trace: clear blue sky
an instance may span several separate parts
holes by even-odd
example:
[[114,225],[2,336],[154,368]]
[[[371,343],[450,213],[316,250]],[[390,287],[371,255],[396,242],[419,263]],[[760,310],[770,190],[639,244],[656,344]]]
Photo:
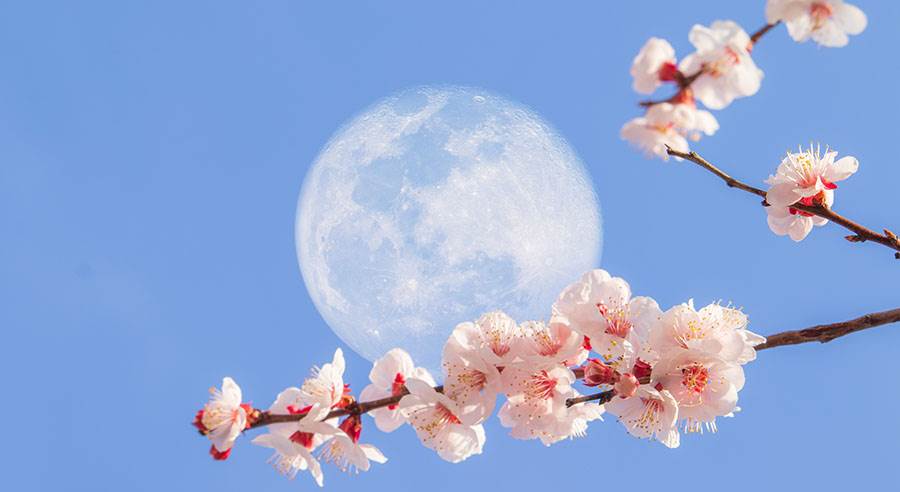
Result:
[[[627,71],[631,60],[648,36],[666,37],[685,56],[691,24],[730,17],[751,30],[762,24],[764,1],[706,2],[452,2],[441,8],[421,2],[228,2],[7,2],[0,16],[0,323],[4,335],[0,357],[6,425],[1,453],[4,490],[293,490],[314,488],[311,478],[286,481],[264,463],[270,452],[241,441],[227,464],[210,461],[207,443],[188,425],[210,386],[231,374],[258,406],[267,406],[279,389],[297,383],[340,344],[312,307],[296,265],[292,232],[296,200],[305,171],[327,139],[347,118],[382,96],[423,82],[482,86],[532,107],[567,137],[589,167],[604,209],[605,243],[603,266],[667,306],[693,297],[701,303],[722,299],[744,307],[755,331],[765,334],[900,306],[900,264],[881,246],[848,244],[835,226],[815,230],[800,246],[769,232],[758,199],[729,190],[694,166],[646,160],[617,138],[621,124],[639,113]],[[719,423],[720,434],[686,438],[677,451],[629,437],[613,418],[591,427],[589,438],[546,449],[536,442],[513,441],[493,419],[484,454],[458,466],[445,463],[420,446],[410,428],[385,436],[369,426],[363,436],[378,445],[392,461],[356,478],[327,469],[329,490],[462,490],[501,485],[512,490],[645,486],[670,490],[859,489],[897,483],[900,327],[893,325],[827,344],[769,350],[748,367],[740,417]],[[840,50],[793,43],[782,27],[764,39],[753,55],[766,74],[760,93],[716,114],[723,129],[695,148],[741,178],[760,185],[786,150],[814,139],[860,158],[860,171],[839,188],[835,208],[870,225],[900,227],[897,187],[900,99],[893,88],[900,79],[900,3],[858,0],[870,18],[867,31]],[[370,365],[348,353],[349,380],[356,389],[363,387]]]

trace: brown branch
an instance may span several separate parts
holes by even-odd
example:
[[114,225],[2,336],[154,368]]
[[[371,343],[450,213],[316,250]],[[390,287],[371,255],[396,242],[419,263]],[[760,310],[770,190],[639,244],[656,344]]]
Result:
[[[791,208],[804,211],[827,219],[855,233],[846,237],[847,241],[856,242],[871,241],[895,250],[895,258],[900,259],[900,239],[894,233],[887,229],[881,234],[839,214],[824,205],[804,205],[800,203],[794,203]],[[683,152],[667,147],[667,154],[687,160],[696,164],[722,179],[729,187],[736,188],[761,197],[765,200],[766,192],[735,179],[712,164],[695,152]],[[763,201],[764,207],[769,205]]]
[[615,390],[608,390],[603,392],[566,399],[566,406],[570,407],[578,404],[596,400],[598,404],[603,404],[609,402],[616,394]]
[[781,332],[768,336],[766,342],[756,347],[756,351],[782,346],[813,342],[825,343],[846,335],[873,327],[891,323],[900,322],[900,308],[885,311],[867,314],[851,320],[816,326],[799,330]]
[[[669,98],[664,100],[647,100],[639,102],[639,106],[647,107],[666,102],[673,103],[677,102],[684,92],[704,73],[705,69],[703,68],[690,75],[683,74],[680,70],[676,72],[674,80],[679,89],[676,94]],[[768,24],[755,31],[750,37],[751,40],[747,51],[751,51],[758,41],[773,28],[779,24],[779,22],[772,24]]]

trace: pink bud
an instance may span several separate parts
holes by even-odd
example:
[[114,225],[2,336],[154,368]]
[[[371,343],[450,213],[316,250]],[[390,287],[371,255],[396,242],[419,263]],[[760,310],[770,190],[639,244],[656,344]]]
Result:
[[635,394],[640,384],[637,378],[632,373],[627,373],[620,376],[614,387],[615,390],[618,395],[623,398],[629,398]]
[[588,386],[596,386],[606,384],[614,384],[618,380],[619,374],[615,370],[598,359],[589,359],[584,369],[583,383]]
[[639,379],[647,377],[648,379],[651,374],[652,366],[640,359],[637,359],[632,369],[632,373]]

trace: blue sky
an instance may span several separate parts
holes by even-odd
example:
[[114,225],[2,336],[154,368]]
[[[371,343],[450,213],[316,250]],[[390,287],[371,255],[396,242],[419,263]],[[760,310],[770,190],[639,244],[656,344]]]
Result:
[[[2,482],[8,490],[292,490],[315,487],[307,476],[289,483],[264,464],[270,452],[241,441],[227,464],[213,462],[189,424],[208,387],[231,374],[255,404],[266,407],[279,389],[296,383],[341,344],[316,313],[300,277],[293,246],[294,209],[303,176],[319,150],[342,122],[380,97],[410,86],[439,82],[484,87],[532,107],[563,134],[584,159],[603,205],[605,242],[602,265],[666,307],[693,297],[701,304],[720,299],[744,306],[754,330],[763,334],[849,318],[899,305],[898,264],[881,246],[848,244],[835,226],[818,229],[801,245],[770,234],[757,198],[730,190],[695,166],[646,160],[617,138],[620,125],[639,113],[627,70],[632,58],[650,35],[668,38],[683,57],[687,52],[690,26],[730,17],[751,31],[763,24],[763,1],[707,2],[454,2],[439,6],[413,2],[164,2],[7,2],[0,19],[0,277],[3,401],[7,413]],[[815,489],[864,488],[895,483],[896,449],[900,440],[898,351],[900,330],[894,325],[825,344],[764,351],[749,367],[738,418],[721,422],[719,434],[686,438],[677,451],[629,437],[613,418],[592,426],[588,438],[544,449],[539,443],[514,441],[492,420],[484,455],[451,466],[420,446],[409,428],[384,436],[371,426],[364,432],[392,461],[356,478],[328,469],[328,489],[457,490],[495,486],[528,491],[567,485],[741,491],[766,487]],[[900,59],[891,51],[900,44],[900,4],[858,0],[869,17],[869,28],[842,50],[795,44],[781,27],[763,40],[753,55],[766,74],[760,93],[716,113],[722,129],[694,148],[735,175],[759,186],[788,149],[814,139],[860,159],[860,171],[841,186],[834,208],[873,227],[900,227],[897,154],[899,101],[892,88],[900,77]],[[364,386],[369,364],[351,352],[348,379],[357,390]]]

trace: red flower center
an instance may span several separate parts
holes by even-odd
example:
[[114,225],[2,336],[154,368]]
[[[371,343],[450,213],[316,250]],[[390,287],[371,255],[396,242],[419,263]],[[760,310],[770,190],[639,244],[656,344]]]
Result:
[[437,403],[435,407],[435,416],[436,420],[435,424],[439,425],[454,424],[460,424],[461,422],[458,417],[451,412],[447,407],[440,403]]
[[[798,202],[803,205],[810,206],[820,205],[825,203],[825,199],[824,192],[821,192],[816,195],[803,198]],[[793,207],[789,207],[789,213],[792,215],[800,215],[804,217],[812,217],[814,214],[801,210],[797,209]],[[833,189],[838,187],[832,183],[823,180],[827,189]]]
[[701,364],[693,364],[682,369],[682,384],[690,391],[697,394],[702,393],[709,383],[709,374],[707,369]]
[[525,392],[526,397],[538,399],[550,399],[553,395],[555,388],[557,385],[557,380],[549,377],[548,372],[543,370],[537,373],[536,373],[531,376],[526,389]]
[[630,332],[632,326],[630,322],[626,319],[625,312],[621,309],[614,312],[610,311],[608,307],[602,303],[598,303],[596,306],[600,314],[606,322],[607,326],[605,330],[605,333],[613,335],[623,339],[627,337]]

